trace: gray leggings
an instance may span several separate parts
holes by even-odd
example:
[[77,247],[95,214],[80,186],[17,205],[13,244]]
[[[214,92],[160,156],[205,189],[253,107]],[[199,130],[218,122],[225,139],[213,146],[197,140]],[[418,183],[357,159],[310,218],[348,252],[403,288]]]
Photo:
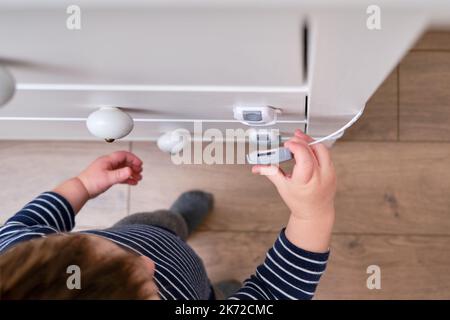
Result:
[[156,210],[158,211],[136,213],[126,217],[118,221],[113,227],[118,227],[126,225],[139,224],[155,226],[163,228],[179,236],[184,241],[188,238],[189,234],[187,225],[184,219],[181,215],[175,213],[169,210]]
[[[158,211],[148,212],[136,213],[126,217],[117,222],[113,227],[118,227],[126,225],[141,224],[155,226],[163,228],[179,236],[182,240],[186,240],[189,234],[187,224],[182,216],[169,210],[156,210]],[[213,286],[214,295],[218,299],[224,299],[238,290],[241,286],[240,282],[236,281],[223,281]]]

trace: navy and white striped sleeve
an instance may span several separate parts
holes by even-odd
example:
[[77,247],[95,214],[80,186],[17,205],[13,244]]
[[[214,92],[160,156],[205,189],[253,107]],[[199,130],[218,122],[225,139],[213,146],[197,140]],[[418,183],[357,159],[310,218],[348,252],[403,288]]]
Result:
[[298,299],[307,300],[313,297],[321,276],[325,270],[329,255],[329,252],[325,253],[314,253],[299,248],[290,242],[286,237],[283,229],[273,247],[268,251],[264,263],[258,267],[255,274],[245,281],[243,286],[239,291],[229,298],[233,300],[259,300]]
[[0,229],[0,252],[19,242],[53,233],[68,232],[74,228],[74,220],[75,214],[70,204],[65,198],[58,194],[53,192],[46,192],[41,194],[9,219],[6,222]]

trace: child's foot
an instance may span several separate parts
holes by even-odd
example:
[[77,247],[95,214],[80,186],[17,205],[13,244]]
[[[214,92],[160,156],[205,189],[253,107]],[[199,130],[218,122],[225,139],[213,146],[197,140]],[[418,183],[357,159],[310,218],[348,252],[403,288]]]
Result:
[[229,297],[235,293],[242,287],[242,283],[236,280],[229,280],[225,281],[221,281],[213,285],[217,301],[218,300],[224,300]]
[[201,191],[196,190],[182,193],[178,198],[173,204],[170,209],[173,212],[181,215],[184,219],[187,225],[189,234],[191,234],[203,221],[207,215],[212,209],[213,205],[213,194]]

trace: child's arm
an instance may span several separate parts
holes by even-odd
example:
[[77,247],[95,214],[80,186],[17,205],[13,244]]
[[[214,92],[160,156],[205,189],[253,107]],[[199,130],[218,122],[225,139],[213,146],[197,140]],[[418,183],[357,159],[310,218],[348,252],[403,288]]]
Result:
[[291,215],[286,230],[286,237],[295,245],[305,250],[317,252],[324,252],[328,250],[335,215],[334,204],[334,199],[336,187],[336,178],[334,168],[328,148],[321,144],[309,146],[308,143],[312,141],[310,137],[297,130],[294,137],[284,144],[293,153],[296,162],[291,175],[286,175],[278,167],[254,167],[253,172],[265,175],[273,182],[282,198],[291,211]]
[[321,276],[325,269],[328,258],[331,233],[335,215],[334,206],[334,198],[336,186],[336,179],[334,169],[328,149],[320,143],[309,147],[308,142],[313,140],[298,130],[293,138],[284,144],[294,155],[296,163],[291,174],[285,174],[280,168],[273,166],[253,166],[253,172],[266,176],[273,182],[282,198],[289,208],[291,213],[286,229],[282,231],[274,245],[267,254],[265,262],[257,268],[256,272],[231,299],[311,299]]
[[64,182],[50,192],[44,192],[29,203],[6,222],[4,226],[0,227],[0,252],[19,242],[53,233],[70,231],[75,227],[74,216],[88,200],[95,197],[109,189],[113,184],[122,183],[136,185],[141,178],[142,166],[142,161],[130,152],[120,151],[97,159],[79,175]]

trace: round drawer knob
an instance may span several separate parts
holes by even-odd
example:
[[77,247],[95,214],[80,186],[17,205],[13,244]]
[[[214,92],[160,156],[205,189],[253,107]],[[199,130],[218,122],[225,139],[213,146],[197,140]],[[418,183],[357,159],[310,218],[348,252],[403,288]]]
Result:
[[90,132],[95,136],[103,139],[107,142],[112,142],[116,140],[124,137],[128,135],[132,130],[134,126],[133,120],[128,114],[117,107],[103,107],[98,110],[90,114],[87,120],[87,127]]
[[9,71],[5,68],[1,66],[0,67],[0,106],[2,106],[6,104],[13,96],[15,92],[15,81],[13,77]]

